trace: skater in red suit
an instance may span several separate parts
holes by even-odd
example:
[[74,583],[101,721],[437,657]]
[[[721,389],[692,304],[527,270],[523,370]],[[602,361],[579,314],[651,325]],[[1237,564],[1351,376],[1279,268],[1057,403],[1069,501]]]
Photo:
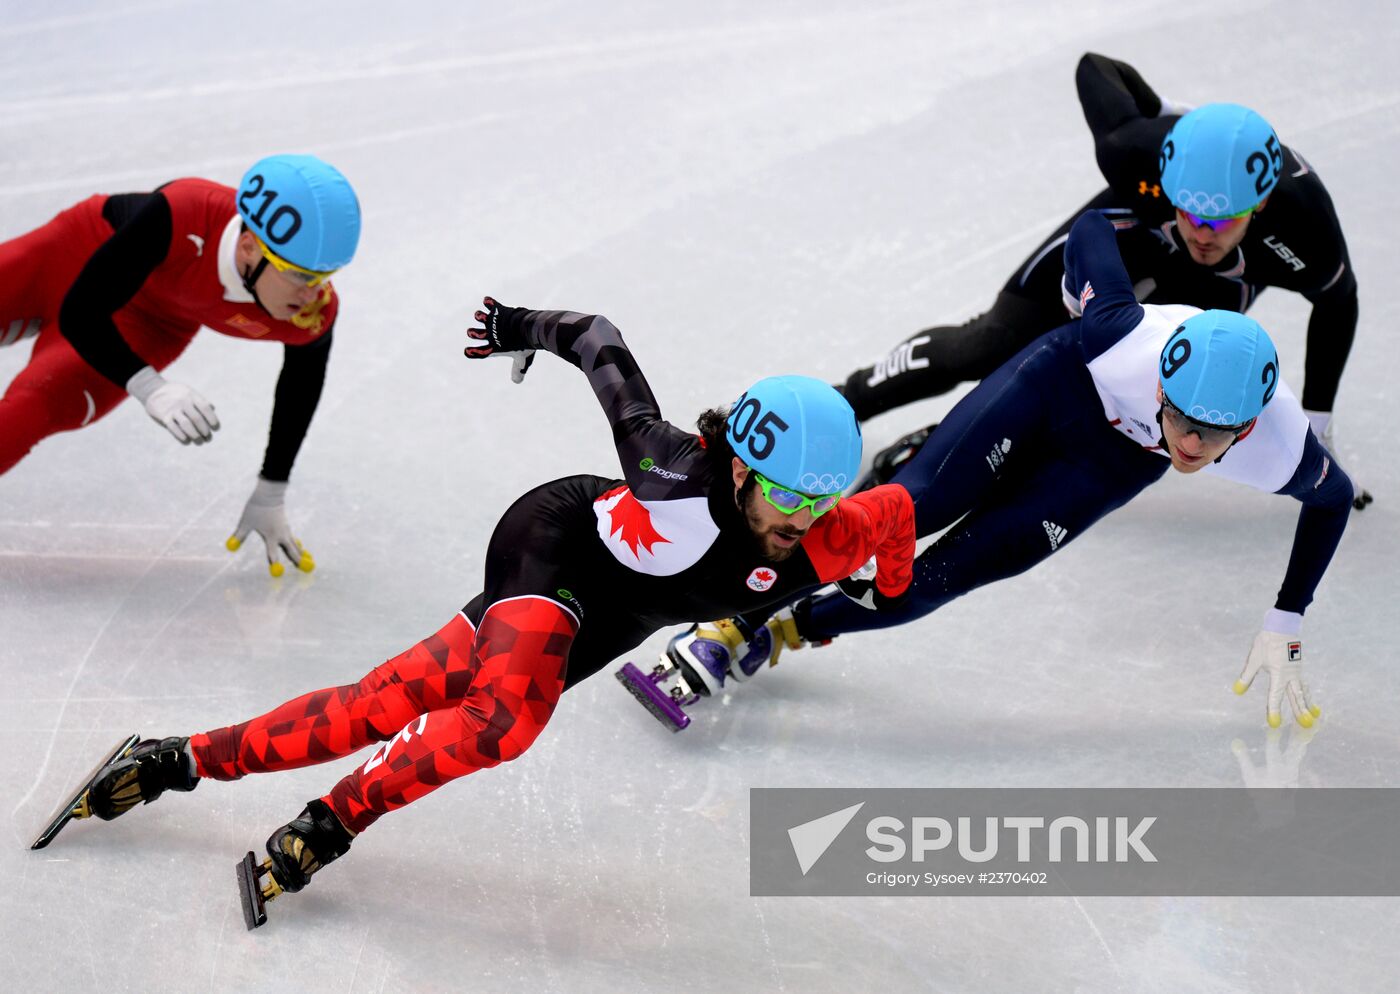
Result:
[[[169,789],[190,790],[202,779],[226,780],[324,762],[380,742],[372,756],[268,839],[269,860],[259,870],[246,861],[259,911],[264,900],[300,888],[377,819],[453,779],[518,757],[536,740],[565,691],[663,627],[695,615],[781,604],[800,591],[850,577],[874,557],[877,578],[860,592],[878,608],[897,601],[909,584],[915,537],[912,502],[903,487],[888,485],[843,499],[860,463],[860,432],[850,407],[832,387],[818,380],[789,376],[762,379],[728,408],[705,412],[693,434],[662,420],[655,399],[617,329],[603,317],[502,307],[487,299],[469,356],[514,356],[521,376],[534,349],[545,349],[583,369],[608,416],[625,477],[572,476],[541,485],[518,499],[499,521],[486,551],[484,590],[437,632],[352,683],[308,693],[252,720],[192,736],[149,740],[120,751],[77,796],[69,816],[113,818]],[[249,927],[262,922],[249,910]]]
[[0,245],[0,346],[35,337],[31,359],[0,398],[0,475],[8,471],[46,437],[94,423],[131,395],[181,444],[207,443],[220,426],[213,405],[190,386],[165,380],[159,373],[182,353],[201,326],[241,339],[280,342],[284,347],[269,440],[257,485],[227,546],[234,551],[252,530],[264,539],[272,575],[283,573],[278,552],[307,572],[315,565],[292,535],[283,505],[290,471],[320,397],[339,302],[328,277],[352,258],[361,228],[358,200],[342,174],[314,157],[282,155],[262,159],[247,172],[238,190],[203,179],[176,179],[149,193],[95,195],[64,211],[41,228]]

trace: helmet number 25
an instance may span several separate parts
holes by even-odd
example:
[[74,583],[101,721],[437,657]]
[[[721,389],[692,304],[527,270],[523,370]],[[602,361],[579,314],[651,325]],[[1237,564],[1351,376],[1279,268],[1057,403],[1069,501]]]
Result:
[[[302,219],[295,207],[283,202],[264,220],[270,206],[277,200],[278,192],[274,190],[264,190],[265,180],[261,172],[248,177],[246,187],[239,196],[239,206],[247,220],[260,229],[266,241],[279,246],[284,245],[295,235],[302,225]],[[248,203],[262,197],[262,203],[255,209]]]
[[1265,144],[1265,150],[1258,150],[1252,153],[1246,161],[1246,170],[1252,176],[1258,172],[1255,182],[1255,192],[1263,196],[1277,180],[1282,170],[1282,156],[1276,135],[1271,134]]
[[762,460],[771,454],[776,443],[775,428],[777,432],[786,432],[791,427],[772,411],[764,412],[758,400],[744,394],[735,405],[729,419],[732,436],[737,443],[747,441],[747,448],[755,459]]

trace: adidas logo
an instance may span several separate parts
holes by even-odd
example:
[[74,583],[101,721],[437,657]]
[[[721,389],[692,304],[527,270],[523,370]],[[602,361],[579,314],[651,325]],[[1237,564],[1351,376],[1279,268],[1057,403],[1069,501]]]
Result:
[[1068,530],[1045,519],[1042,523],[1050,543],[1051,550],[1055,552],[1066,539]]

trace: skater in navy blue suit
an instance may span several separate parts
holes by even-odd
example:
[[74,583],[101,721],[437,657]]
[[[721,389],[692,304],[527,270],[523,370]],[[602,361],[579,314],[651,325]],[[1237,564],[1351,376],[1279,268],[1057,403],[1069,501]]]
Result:
[[1295,395],[1281,379],[1275,348],[1261,326],[1244,315],[1177,305],[1140,305],[1118,253],[1112,225],[1101,214],[1088,211],[1072,228],[1066,248],[1065,297],[1083,317],[1046,334],[1019,352],[963,399],[894,478],[914,496],[918,535],[927,536],[953,526],[916,560],[914,582],[903,602],[872,611],[838,594],[819,594],[772,618],[740,618],[698,627],[674,640],[669,652],[676,662],[746,676],[783,650],[846,633],[912,622],[983,584],[1021,573],[1042,561],[1165,474],[1169,466],[1183,473],[1206,472],[1297,499],[1303,504],[1285,577],[1235,687],[1242,694],[1262,667],[1269,674],[1268,721],[1277,728],[1284,695],[1301,725],[1310,726],[1318,713],[1301,678],[1301,619],[1344,531],[1353,496],[1353,483],[1315,436]]

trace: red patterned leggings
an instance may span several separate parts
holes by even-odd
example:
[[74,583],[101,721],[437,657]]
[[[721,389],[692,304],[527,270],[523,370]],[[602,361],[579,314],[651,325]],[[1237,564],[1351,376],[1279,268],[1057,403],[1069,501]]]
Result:
[[339,782],[323,799],[351,831],[361,832],[383,814],[410,803],[448,781],[520,756],[533,742],[553,712],[564,685],[570,648],[579,629],[575,616],[554,601],[533,595],[498,600],[485,611],[478,629],[461,613],[436,633],[373,670],[358,683],[309,693],[249,721],[194,736],[189,741],[200,776],[229,781],[250,773],[298,768],[345,756],[372,742],[382,742],[367,762]]

